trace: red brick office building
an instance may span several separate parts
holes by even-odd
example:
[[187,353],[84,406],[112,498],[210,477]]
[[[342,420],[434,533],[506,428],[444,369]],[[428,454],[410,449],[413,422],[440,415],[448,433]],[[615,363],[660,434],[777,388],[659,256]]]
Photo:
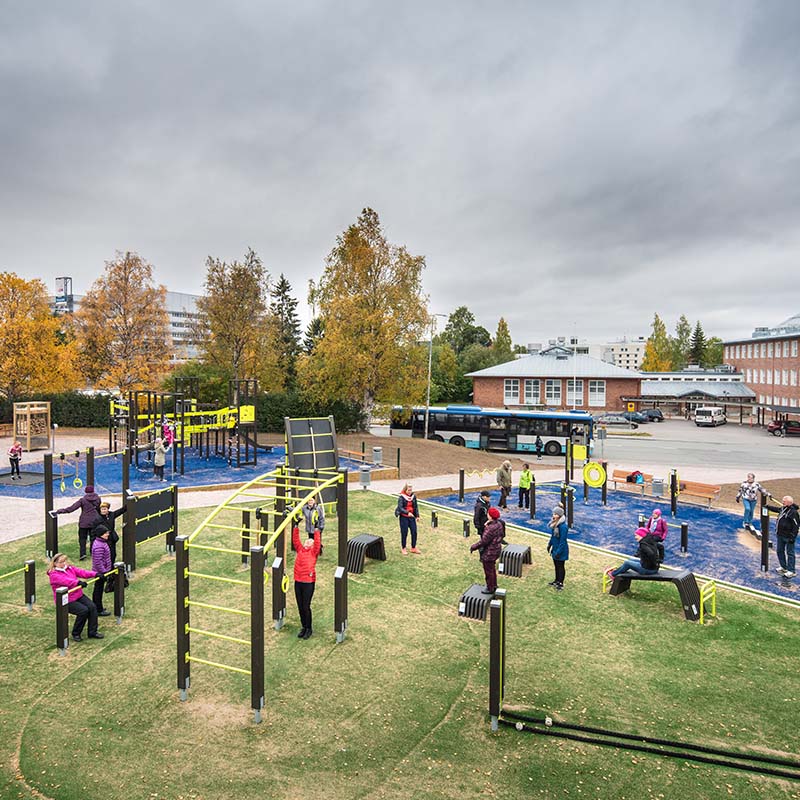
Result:
[[624,397],[639,397],[641,390],[641,377],[640,373],[585,355],[575,355],[570,348],[555,346],[535,354],[467,374],[473,381],[473,401],[476,405],[500,408],[582,409],[590,413],[625,410]]

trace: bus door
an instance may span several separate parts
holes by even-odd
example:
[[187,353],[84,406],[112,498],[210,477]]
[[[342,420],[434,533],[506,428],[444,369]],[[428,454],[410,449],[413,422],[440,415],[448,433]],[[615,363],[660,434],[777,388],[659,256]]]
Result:
[[[509,450],[508,435],[506,424],[508,419],[500,417],[495,418],[489,417],[485,417],[481,419],[480,440],[481,449],[492,450]],[[514,435],[514,447],[516,447],[516,435]]]

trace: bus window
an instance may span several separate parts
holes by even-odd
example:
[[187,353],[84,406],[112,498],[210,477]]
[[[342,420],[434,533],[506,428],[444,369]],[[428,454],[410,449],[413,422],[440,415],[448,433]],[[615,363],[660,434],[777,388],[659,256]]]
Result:
[[566,438],[570,436],[571,426],[569,420],[556,420],[555,429],[556,427],[555,434],[557,436]]
[[488,417],[489,427],[490,430],[505,430],[506,424],[506,418],[498,417]]

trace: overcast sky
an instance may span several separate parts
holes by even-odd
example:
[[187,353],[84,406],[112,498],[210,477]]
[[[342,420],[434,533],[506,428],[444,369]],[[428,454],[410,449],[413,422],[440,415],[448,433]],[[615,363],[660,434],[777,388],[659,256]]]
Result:
[[781,0],[520,2],[244,2],[16,2],[0,0],[0,269],[44,279],[51,292],[56,275],[72,275],[76,293],[83,293],[117,250],[133,249],[155,265],[157,279],[173,291],[201,292],[207,254],[231,261],[253,246],[273,274],[286,273],[304,309],[308,279],[318,277],[337,236],[369,205],[379,213],[389,239],[428,259],[423,279],[433,312],[448,313],[463,303],[491,333],[503,315],[517,344],[574,334],[591,339],[646,334],[656,310],[672,330],[680,312],[702,320],[707,334],[736,338],[800,312],[800,1]]

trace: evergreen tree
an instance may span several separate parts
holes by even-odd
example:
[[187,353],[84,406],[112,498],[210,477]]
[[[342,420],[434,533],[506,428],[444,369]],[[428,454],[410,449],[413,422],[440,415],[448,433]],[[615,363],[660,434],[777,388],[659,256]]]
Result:
[[279,279],[269,292],[272,299],[270,307],[271,311],[275,318],[276,328],[276,342],[279,360],[279,367],[284,371],[284,384],[287,389],[293,389],[296,385],[296,361],[301,349],[300,340],[300,324],[296,309],[299,302],[291,294],[292,288],[285,276],[281,274]]
[[685,315],[681,314],[675,330],[676,335],[673,341],[672,366],[673,370],[681,370],[685,368],[688,363],[691,343],[692,327]]
[[666,326],[656,312],[652,325],[652,332],[646,343],[645,354],[641,369],[646,372],[657,372],[670,371],[672,367],[672,345],[666,331]]
[[702,326],[699,320],[698,320],[692,333],[689,352],[689,363],[693,365],[702,365],[705,359],[706,341]]
[[305,354],[309,355],[313,353],[317,345],[324,335],[324,321],[319,317],[315,317],[307,324],[303,342],[303,350]]

